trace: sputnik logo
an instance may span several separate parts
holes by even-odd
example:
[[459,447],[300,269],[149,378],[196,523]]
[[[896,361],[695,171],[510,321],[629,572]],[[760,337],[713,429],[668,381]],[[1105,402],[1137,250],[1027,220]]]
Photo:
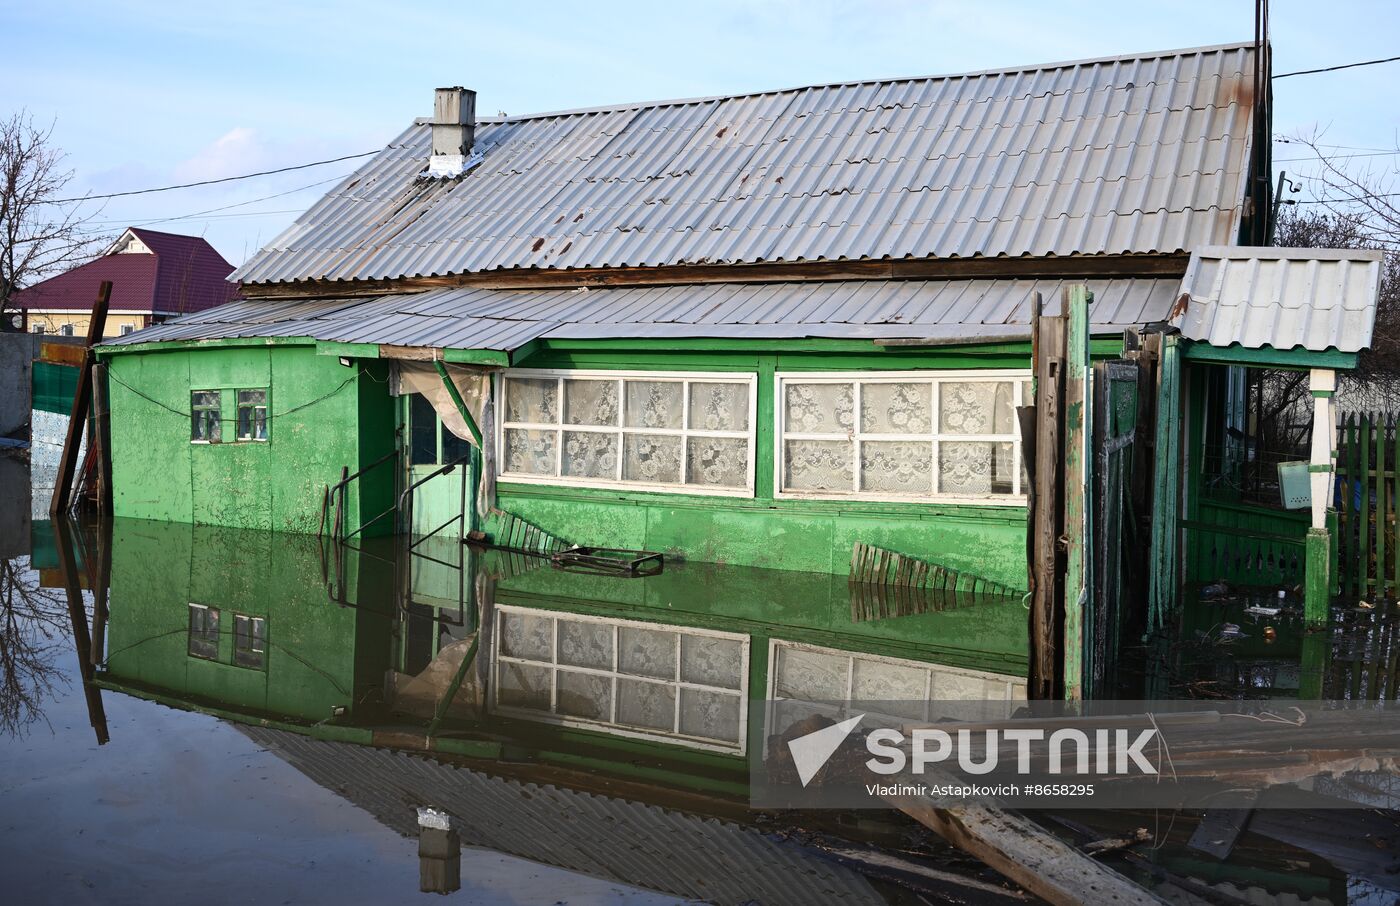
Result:
[[802,786],[805,788],[865,716],[861,714],[789,741],[788,746]]

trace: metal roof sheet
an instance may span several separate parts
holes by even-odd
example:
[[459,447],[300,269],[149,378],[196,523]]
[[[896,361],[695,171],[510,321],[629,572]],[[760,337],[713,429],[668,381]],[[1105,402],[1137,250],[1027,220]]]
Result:
[[458,179],[422,179],[429,153],[430,125],[418,121],[313,206],[234,274],[243,283],[394,278],[525,268],[579,268],[820,260],[1077,255],[1170,252],[1230,241],[1239,223],[1251,132],[1253,47],[1230,45],[963,75],[818,86],[747,95],[620,106],[479,121],[475,137],[481,163]]
[[484,772],[379,748],[315,740],[284,731],[248,726],[235,727],[319,784],[337,793],[404,836],[418,836],[415,807],[429,804],[448,811],[464,843],[587,874],[705,902],[738,903],[808,904],[817,902],[879,904],[887,901],[862,875],[783,838],[730,822],[636,801],[492,776]]
[[[1058,312],[1063,285],[1075,281],[1051,279],[969,279],[965,280],[847,281],[758,284],[725,283],[681,286],[530,290],[461,287],[365,299],[238,302],[106,341],[107,346],[161,341],[267,337],[304,337],[320,341],[512,351],[537,338],[743,338],[950,339],[1021,335],[1028,333],[1033,295],[1041,293],[1048,313]],[[1179,286],[1176,279],[1123,278],[1086,281],[1096,300],[1092,309],[1093,331],[1101,334],[1166,318]]]
[[1229,247],[1208,247],[1194,252],[1181,285],[1182,298],[1173,321],[1185,337],[1223,348],[1237,343],[1246,348],[1302,349],[1320,351],[1356,352],[1370,346],[1379,291],[1383,253],[1379,251]]

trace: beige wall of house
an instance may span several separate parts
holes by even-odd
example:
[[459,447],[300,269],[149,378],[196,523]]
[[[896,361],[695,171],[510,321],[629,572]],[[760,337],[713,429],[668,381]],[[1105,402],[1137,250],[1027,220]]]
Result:
[[[38,333],[41,326],[43,333],[51,335],[65,333],[64,326],[71,326],[71,334],[80,337],[86,337],[91,317],[89,313],[61,313],[30,311],[28,315],[28,331]],[[104,329],[104,337],[113,337],[148,326],[150,319],[149,314],[121,312],[109,312]]]

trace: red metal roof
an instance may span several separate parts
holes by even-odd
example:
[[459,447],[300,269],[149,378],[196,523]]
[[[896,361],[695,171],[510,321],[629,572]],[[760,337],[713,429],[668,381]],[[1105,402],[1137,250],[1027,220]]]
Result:
[[131,227],[129,231],[150,249],[151,253],[111,253],[17,292],[10,301],[15,308],[38,310],[90,310],[102,280],[113,282],[110,310],[179,314],[200,311],[237,299],[240,286],[225,279],[235,268],[202,238]]

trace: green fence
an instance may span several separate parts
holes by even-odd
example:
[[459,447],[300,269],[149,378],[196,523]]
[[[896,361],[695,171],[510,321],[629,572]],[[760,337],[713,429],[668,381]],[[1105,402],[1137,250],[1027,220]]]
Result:
[[1339,589],[1344,598],[1391,598],[1400,593],[1400,547],[1396,538],[1396,501],[1400,499],[1400,470],[1397,466],[1397,415],[1384,412],[1345,416],[1339,427],[1338,445],[1337,544],[1337,575]]
[[1200,503],[1195,519],[1186,521],[1188,582],[1225,581],[1234,584],[1266,586],[1301,584],[1305,573],[1305,540],[1310,518],[1307,511],[1286,511],[1245,504],[1205,500]]
[[32,403],[33,409],[66,415],[71,413],[79,375],[79,367],[40,361],[34,361],[32,371]]

